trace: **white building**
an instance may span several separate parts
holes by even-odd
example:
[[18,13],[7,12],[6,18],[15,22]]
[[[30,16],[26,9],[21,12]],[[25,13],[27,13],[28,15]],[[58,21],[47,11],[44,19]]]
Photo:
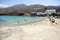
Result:
[[56,13],[56,10],[54,9],[48,9],[50,10],[46,10],[45,13],[49,14]]
[[37,15],[45,15],[46,13],[41,12],[37,12]]

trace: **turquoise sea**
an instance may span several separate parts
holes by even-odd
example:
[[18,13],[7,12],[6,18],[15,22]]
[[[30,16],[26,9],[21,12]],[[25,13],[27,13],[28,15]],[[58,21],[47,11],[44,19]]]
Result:
[[11,25],[24,24],[33,22],[40,21],[44,20],[44,18],[41,18],[40,16],[40,18],[27,16],[0,16],[0,26],[3,25]]

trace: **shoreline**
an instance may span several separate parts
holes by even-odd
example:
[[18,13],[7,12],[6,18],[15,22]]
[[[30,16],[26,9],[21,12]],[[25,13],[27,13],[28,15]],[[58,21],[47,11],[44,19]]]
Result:
[[[50,23],[49,19],[47,18],[45,20],[42,20],[42,21],[34,21],[34,22],[26,23],[26,24],[8,25],[8,26],[6,25],[6,26],[0,26],[0,28],[4,28],[5,27],[29,26],[29,25],[37,25],[38,24],[39,27],[40,25],[45,25],[45,26],[53,26],[53,25],[51,25],[51,23]],[[57,26],[59,26],[60,25],[60,19],[55,19],[57,23]],[[55,23],[54,25],[56,25]],[[41,24],[39,25],[39,24]]]
[[[60,19],[56,19],[56,21],[59,23],[57,25],[53,24],[55,25],[51,25],[48,19],[44,20],[46,21],[40,21],[28,24],[20,25],[18,25],[10,27],[6,26],[8,27],[4,27],[0,28],[0,35],[2,36],[3,40],[19,40],[23,39],[24,40],[29,40],[27,39],[32,40],[60,40]],[[1,34],[1,32],[2,32],[2,33]],[[3,37],[3,35],[4,35],[4,36]]]
[[[18,26],[26,25],[33,24],[39,22],[46,21],[48,19],[45,19],[47,17],[43,17],[44,19],[44,20],[35,21],[28,23],[22,24],[18,24],[14,25],[16,24],[12,25],[14,24],[10,25],[2,25],[2,27],[5,26],[16,26],[20,25]],[[38,18],[43,18],[41,17],[35,17]],[[0,27],[1,27],[1,26],[0,25]]]

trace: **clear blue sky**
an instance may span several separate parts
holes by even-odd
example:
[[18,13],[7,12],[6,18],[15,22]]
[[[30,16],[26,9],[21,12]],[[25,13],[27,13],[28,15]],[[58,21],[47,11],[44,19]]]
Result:
[[60,0],[0,0],[0,7],[7,6],[5,7],[14,5],[19,4],[24,4],[28,5],[33,4],[40,4],[48,6],[49,5],[54,5],[55,6],[60,5]]

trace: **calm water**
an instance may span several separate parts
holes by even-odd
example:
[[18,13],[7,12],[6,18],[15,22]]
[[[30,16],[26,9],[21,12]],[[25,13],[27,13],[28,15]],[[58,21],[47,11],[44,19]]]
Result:
[[11,25],[24,24],[33,22],[40,21],[44,20],[44,18],[39,18],[27,16],[0,16],[0,25]]

